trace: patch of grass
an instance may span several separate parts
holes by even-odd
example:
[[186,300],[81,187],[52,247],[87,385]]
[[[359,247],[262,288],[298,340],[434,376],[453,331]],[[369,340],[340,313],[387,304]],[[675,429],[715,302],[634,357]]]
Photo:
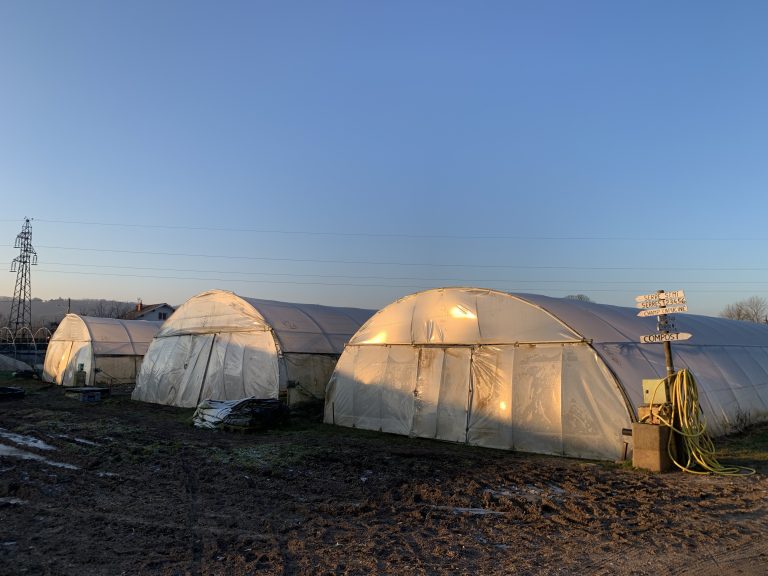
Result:
[[131,460],[139,462],[137,461],[154,458],[161,455],[171,455],[176,454],[183,449],[183,445],[179,442],[154,442],[147,444],[135,445],[130,448]]
[[288,444],[266,444],[237,448],[227,451],[217,448],[210,449],[211,458],[215,461],[225,464],[236,464],[248,468],[256,468],[260,469],[296,466],[309,456],[325,453],[327,449],[321,446],[309,446],[290,443]]
[[128,412],[139,413],[167,421],[173,421],[191,425],[195,408],[181,408],[177,407],[132,400],[129,394],[120,393],[122,394],[112,394],[102,399],[101,404],[122,409]]
[[36,409],[38,410],[29,410],[24,412],[25,419],[22,423],[15,427],[14,432],[21,434],[26,434],[32,431],[43,430],[50,433],[58,433],[67,434],[74,428],[80,426],[73,421],[73,415],[68,412]]
[[634,471],[644,471],[643,469],[635,468],[633,465],[631,457],[626,460],[621,460],[612,462],[606,461],[596,461],[596,464],[606,469]]
[[0,382],[5,386],[14,386],[23,388],[28,394],[32,391],[36,391],[53,387],[56,385],[54,384],[46,382],[39,379],[29,378],[21,378],[13,376],[13,372],[0,372]]
[[180,408],[174,412],[169,415],[169,419],[180,422],[186,424],[192,425],[192,421],[195,410],[194,408],[188,409],[184,408]]
[[737,434],[717,439],[716,442],[716,455],[719,459],[742,462],[753,463],[761,463],[763,467],[768,466],[768,424],[760,424],[748,428],[742,432]]

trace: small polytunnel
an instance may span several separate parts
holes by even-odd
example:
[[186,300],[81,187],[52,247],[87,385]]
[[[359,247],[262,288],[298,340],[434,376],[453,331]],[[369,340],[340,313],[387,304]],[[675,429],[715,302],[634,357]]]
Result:
[[57,328],[48,345],[44,362],[43,377],[45,381],[67,386],[74,386],[76,382],[75,373],[79,368],[86,373],[85,384],[90,386],[99,385],[111,385],[135,382],[143,358],[154,335],[161,328],[162,322],[105,318],[67,314]]

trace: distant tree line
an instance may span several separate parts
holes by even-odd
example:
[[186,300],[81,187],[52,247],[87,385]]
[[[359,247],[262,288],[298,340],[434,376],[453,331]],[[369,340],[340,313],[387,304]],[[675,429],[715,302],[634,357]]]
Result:
[[743,300],[727,305],[720,314],[720,316],[729,319],[746,321],[758,323],[768,323],[768,301],[764,298],[757,296],[753,296]]
[[[43,327],[53,332],[66,314],[70,311],[84,316],[111,318],[124,318],[135,308],[135,304],[129,302],[109,300],[83,299],[72,299],[60,298],[48,300],[42,300],[38,298],[32,298],[32,320],[30,328],[34,334]],[[0,328],[8,326],[10,321],[9,314],[11,303],[11,298],[0,297]]]
[[82,316],[90,316],[104,318],[125,318],[127,314],[134,309],[134,305],[125,302],[99,300],[93,306],[81,309],[78,313]]

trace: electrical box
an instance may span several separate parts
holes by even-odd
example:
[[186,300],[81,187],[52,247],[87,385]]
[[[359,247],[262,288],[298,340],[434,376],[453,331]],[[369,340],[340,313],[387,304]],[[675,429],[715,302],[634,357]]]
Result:
[[643,379],[643,402],[646,404],[663,404],[668,402],[667,387],[664,381],[666,379]]
[[86,385],[87,374],[84,370],[80,369],[75,372],[75,386],[81,387]]

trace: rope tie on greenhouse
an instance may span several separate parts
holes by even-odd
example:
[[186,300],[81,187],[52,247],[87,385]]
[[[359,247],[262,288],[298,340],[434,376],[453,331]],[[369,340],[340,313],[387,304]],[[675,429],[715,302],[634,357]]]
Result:
[[[755,474],[755,469],[738,466],[726,466],[719,463],[715,456],[714,444],[706,429],[706,425],[700,410],[697,384],[692,373],[688,369],[683,369],[660,381],[654,393],[654,398],[659,387],[669,384],[670,402],[663,405],[656,416],[662,424],[668,426],[673,433],[669,433],[668,452],[673,464],[683,471],[694,474],[741,475]],[[684,454],[688,460],[684,463],[678,460],[675,447],[675,435],[681,439]]]

